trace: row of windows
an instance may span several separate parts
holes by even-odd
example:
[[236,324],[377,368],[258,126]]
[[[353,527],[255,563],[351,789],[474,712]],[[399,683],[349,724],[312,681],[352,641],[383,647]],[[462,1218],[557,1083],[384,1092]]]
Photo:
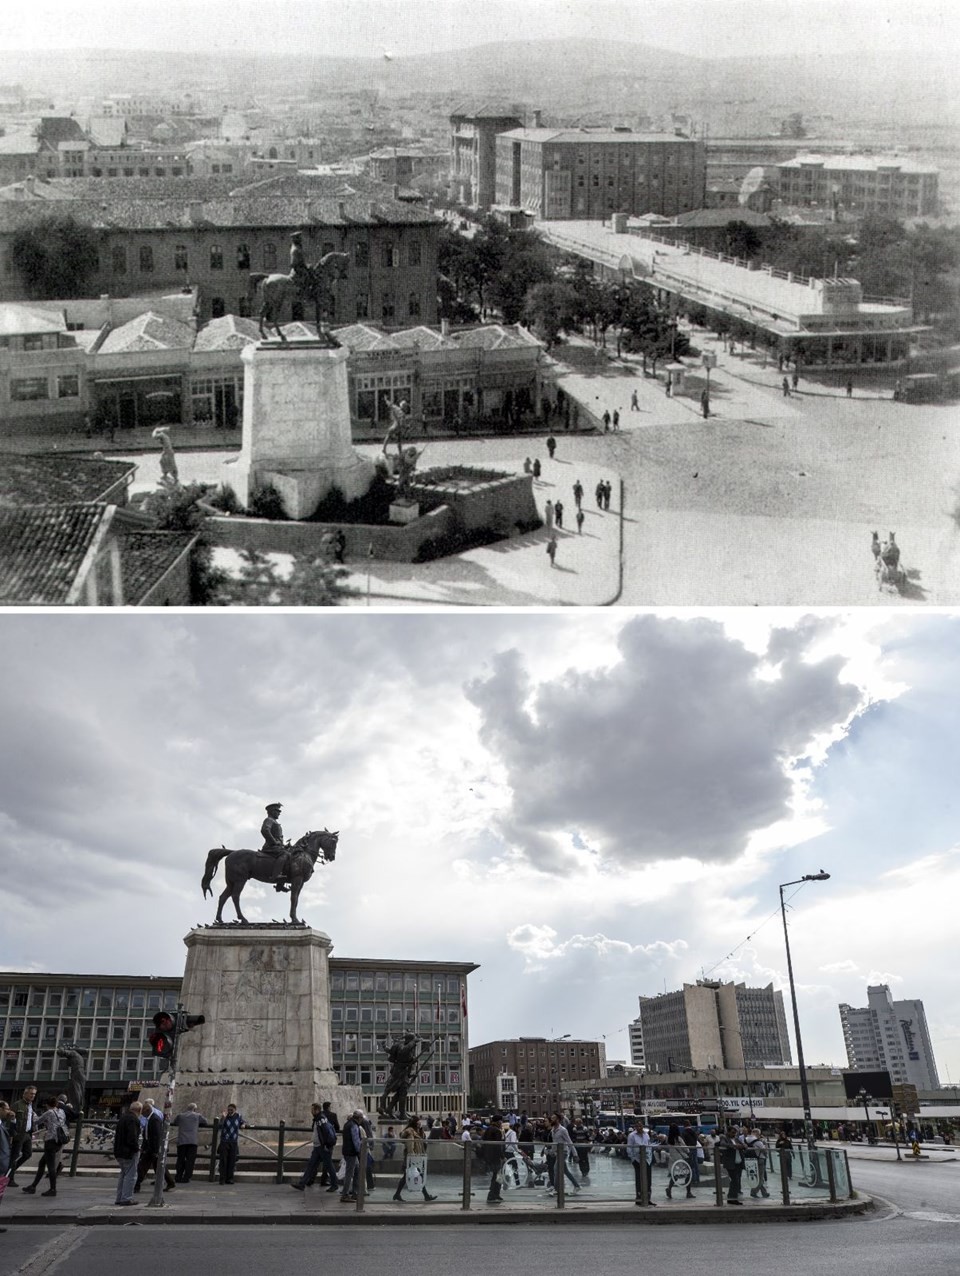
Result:
[[[107,1040],[108,1036],[116,1040],[142,1038],[150,1025],[150,1021],[133,1021],[128,1024],[120,1023],[111,1024],[83,1022],[79,1023],[47,1024],[34,1023],[20,1019],[10,1019],[7,1026],[7,1040],[57,1040],[61,1038],[71,1040]],[[0,1020],[0,1041],[4,1037],[3,1022]]]
[[[360,1054],[365,1056],[383,1053],[380,1043],[381,1038],[371,1035],[356,1034],[347,1032],[340,1036],[333,1036],[331,1040],[331,1047],[334,1057],[343,1054]],[[444,1037],[441,1052],[450,1055],[460,1055],[461,1041],[459,1036]]]
[[[386,269],[400,268],[403,264],[401,247],[392,241],[380,244],[380,265]],[[267,272],[277,270],[279,266],[279,252],[277,242],[265,241],[260,248],[260,267]],[[156,255],[153,245],[139,245],[136,257],[140,274],[154,273],[156,267]],[[128,272],[128,251],[126,245],[115,245],[111,251],[111,267],[113,274],[122,275]],[[226,254],[223,245],[213,244],[208,249],[208,268],[212,271],[222,271],[225,267]],[[242,243],[235,247],[233,254],[236,270],[250,271],[252,259],[249,245]],[[173,251],[173,270],[183,272],[189,271],[189,250],[186,244],[175,244]],[[414,240],[406,245],[406,265],[414,268],[422,265],[422,243],[418,240]],[[356,268],[368,268],[370,263],[369,243],[363,242],[354,245],[353,260]],[[336,250],[333,242],[324,242],[321,247],[321,257]]]
[[460,980],[455,977],[434,976],[427,974],[420,975],[378,972],[370,973],[345,972],[331,974],[330,985],[331,992],[344,991],[396,991],[434,993],[441,987],[449,994],[458,994],[460,990]]
[[[65,1063],[52,1055],[19,1055],[15,1053],[5,1053],[3,1059],[3,1073],[29,1077],[38,1072],[45,1075],[68,1072]],[[134,1075],[153,1074],[157,1061],[151,1057],[143,1058],[136,1056],[93,1056],[88,1060],[87,1068],[90,1075],[106,1070],[112,1073],[119,1073],[122,1067],[126,1072]]]
[[68,399],[80,397],[79,375],[62,375],[56,379],[56,394],[52,396],[50,385],[46,377],[10,378],[10,400],[19,402],[45,400],[54,397],[61,399]]
[[[416,1007],[361,1006],[332,1006],[330,1014],[331,1021],[336,1023],[345,1022],[407,1024],[426,1024],[434,1022],[438,1013],[435,1005]],[[438,1021],[450,1024],[460,1024],[460,1009],[449,1008],[438,1011],[442,1018]]]
[[105,987],[97,988],[71,988],[56,990],[33,989],[22,987],[0,987],[0,1012],[7,1007],[37,1010],[78,1010],[82,1011],[105,1010],[125,1013],[128,1009],[147,1011],[163,1009],[176,1009],[179,994],[176,990],[118,989]]

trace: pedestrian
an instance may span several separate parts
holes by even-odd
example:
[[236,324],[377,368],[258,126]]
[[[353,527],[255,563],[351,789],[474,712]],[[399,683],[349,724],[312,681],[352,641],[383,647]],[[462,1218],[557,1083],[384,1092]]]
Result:
[[578,533],[582,534],[582,528],[585,517],[584,512],[581,508],[577,508],[576,518]]
[[403,1203],[402,1193],[405,1187],[412,1191],[420,1189],[425,1201],[435,1201],[437,1197],[429,1194],[425,1183],[426,1163],[426,1143],[424,1139],[419,1117],[414,1115],[409,1118],[407,1124],[400,1136],[404,1146],[403,1171],[392,1200]]
[[756,1161],[758,1176],[757,1185],[750,1190],[751,1197],[756,1198],[760,1196],[768,1198],[770,1193],[767,1187],[767,1166],[768,1146],[759,1128],[753,1128],[745,1139],[747,1155],[752,1154]]
[[703,1152],[696,1130],[688,1118],[681,1132],[683,1141],[688,1150],[688,1155],[691,1171],[691,1186],[697,1186],[700,1180],[699,1162]]
[[40,1195],[47,1197],[57,1196],[57,1178],[61,1145],[65,1144],[68,1136],[65,1121],[58,1109],[56,1096],[49,1096],[45,1102],[45,1111],[37,1118],[36,1127],[43,1141],[43,1152],[37,1166],[33,1183],[22,1188],[23,1193],[34,1194],[46,1170],[50,1187]]
[[355,1202],[358,1196],[361,1141],[365,1134],[362,1123],[363,1111],[357,1108],[345,1123],[342,1132],[343,1157],[340,1202]]
[[573,1141],[570,1134],[559,1115],[554,1113],[550,1121],[551,1130],[550,1137],[555,1149],[557,1160],[557,1168],[570,1182],[575,1192],[580,1192],[580,1185],[575,1179],[569,1166],[568,1157],[573,1156],[575,1152]]
[[131,1206],[137,1203],[134,1199],[134,1194],[140,1150],[141,1140],[140,1113],[142,1104],[138,1101],[134,1101],[120,1114],[115,1132],[113,1148],[113,1155],[119,1167],[115,1204],[121,1206]]
[[604,509],[609,512],[612,492],[612,483],[607,479],[604,483]]
[[609,432],[611,421],[611,415],[608,409],[603,412],[602,420],[604,425],[604,432]]
[[15,1103],[13,1110],[16,1117],[12,1141],[12,1156],[8,1187],[16,1187],[15,1177],[16,1171],[33,1155],[33,1137],[39,1113],[34,1108],[37,1092],[35,1085],[24,1088],[20,1102]]
[[589,1183],[590,1165],[589,1155],[592,1143],[592,1136],[586,1128],[581,1118],[577,1118],[574,1122],[570,1132],[571,1138],[575,1146],[576,1155],[578,1162],[578,1166],[583,1184]]
[[[143,1101],[141,1112],[141,1122],[142,1132],[141,1151],[134,1191],[139,1193],[146,1174],[152,1169],[156,1175],[163,1138],[164,1126],[163,1114],[150,1099]],[[165,1185],[168,1190],[172,1190],[176,1183],[165,1166]]]
[[219,1157],[219,1181],[221,1185],[230,1185],[234,1183],[239,1150],[239,1131],[247,1125],[235,1104],[230,1103],[222,1115],[220,1126]]
[[[781,1165],[788,1181],[792,1179],[793,1155],[793,1142],[787,1130],[783,1127],[778,1134],[775,1145],[776,1149],[781,1153]],[[874,1141],[868,1133],[868,1138],[872,1142]]]
[[784,377],[782,381],[782,392],[784,397],[790,397],[790,386],[787,377]]
[[701,393],[700,400],[701,407],[703,418],[706,419],[710,416],[709,397],[706,389],[704,388]]
[[557,549],[557,540],[555,535],[551,535],[546,547],[546,551],[550,559],[551,567],[555,567],[555,560]]
[[656,1205],[652,1200],[652,1153],[649,1132],[644,1126],[642,1117],[636,1121],[627,1138],[627,1155],[633,1166],[635,1178],[635,1203],[640,1206],[643,1202],[643,1190],[645,1181],[647,1204]]
[[334,555],[335,561],[339,564],[344,564],[345,560],[346,541],[346,537],[342,527],[338,527],[334,536]]
[[612,415],[612,427],[614,432],[619,431],[619,419],[620,421],[619,409],[615,409]]
[[550,459],[553,460],[557,444],[555,437],[551,435],[547,438],[546,443]]
[[562,529],[563,525],[563,514],[564,508],[561,501],[557,500],[554,505],[554,514],[555,524],[558,529]]
[[532,467],[533,476],[536,481],[540,479],[542,467],[539,458],[535,458]]
[[[0,1100],[0,1201],[6,1188],[12,1162],[12,1147],[11,1130],[15,1122],[15,1114],[8,1106],[5,1101]],[[0,1233],[4,1233],[8,1229],[0,1227]]]
[[853,394],[853,382],[851,378],[848,378],[846,382],[846,397],[851,398]]
[[721,1164],[729,1179],[727,1198],[727,1204],[742,1204],[741,1195],[741,1184],[744,1166],[742,1142],[735,1126],[728,1126],[727,1130],[719,1135],[715,1151],[719,1154]]
[[672,374],[668,372],[665,389],[665,393],[667,397],[672,397]]
[[[333,1143],[331,1147],[331,1166],[333,1157],[332,1149],[336,1144],[336,1139],[340,1132],[340,1124],[338,1116],[333,1110],[329,1101],[325,1101],[322,1105],[322,1116],[330,1125],[334,1133]],[[331,1173],[324,1167],[321,1173],[320,1186],[327,1186],[331,1185],[335,1188],[339,1185],[335,1170]]]
[[[672,1190],[674,1185],[673,1168],[677,1164],[689,1165],[689,1159],[688,1150],[682,1136],[679,1124],[674,1122],[670,1124],[667,1137],[668,1152],[667,1157],[667,1165],[668,1171],[666,1193],[667,1199],[672,1199]],[[692,1178],[686,1184],[686,1198],[695,1199],[691,1184]]]
[[796,365],[795,365],[791,380],[792,384],[792,388],[795,393],[798,388],[799,378],[799,374]]
[[577,477],[572,489],[577,509],[581,508],[584,491],[581,481]]
[[478,1155],[486,1169],[491,1173],[486,1200],[489,1205],[502,1203],[501,1191],[506,1150],[501,1117],[495,1114],[490,1120],[481,1137]]
[[528,456],[524,459],[523,468],[525,474],[531,474],[533,468],[531,458]]
[[320,1183],[327,1182],[327,1192],[334,1193],[338,1191],[337,1175],[332,1163],[332,1150],[336,1145],[337,1133],[319,1104],[315,1103],[311,1105],[311,1152],[306,1166],[299,1180],[290,1186],[295,1190],[302,1191],[314,1183],[318,1171],[322,1165],[323,1177]]
[[554,524],[554,508],[553,503],[548,497],[544,507],[544,523],[548,532],[552,532]]
[[192,1103],[174,1118],[172,1125],[177,1128],[177,1143],[175,1177],[176,1183],[187,1183],[191,1181],[198,1149],[198,1132],[200,1128],[207,1128],[210,1124],[203,1115],[199,1113],[197,1103]]
[[632,391],[630,407],[632,411],[640,411],[637,388]]
[[604,505],[605,486],[602,480],[597,483],[595,491],[596,500],[598,508],[602,510]]

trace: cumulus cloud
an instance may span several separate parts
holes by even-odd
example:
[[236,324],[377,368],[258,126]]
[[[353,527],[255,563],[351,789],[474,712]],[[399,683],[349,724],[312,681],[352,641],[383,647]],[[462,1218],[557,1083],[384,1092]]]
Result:
[[580,957],[587,956],[604,961],[620,962],[627,958],[644,957],[656,959],[675,959],[684,954],[689,946],[684,940],[664,941],[636,945],[599,934],[589,936],[575,934],[561,941],[553,928],[547,925],[525,924],[517,927],[507,934],[507,946],[523,955],[528,969],[542,969],[548,963],[573,956]]
[[574,832],[596,845],[607,863],[630,867],[688,857],[723,864],[742,854],[751,835],[791,816],[801,777],[817,740],[840,733],[865,702],[860,688],[841,680],[843,661],[839,655],[812,662],[807,655],[831,622],[810,617],[792,629],[772,630],[766,651],[759,654],[728,638],[720,624],[707,620],[669,620],[650,615],[634,618],[619,633],[619,661],[587,672],[574,669],[536,683],[535,662],[513,649],[496,655],[488,676],[468,682],[465,692],[480,714],[480,738],[504,769],[513,796],[498,825],[503,839],[543,872],[565,874],[573,864],[570,837]]

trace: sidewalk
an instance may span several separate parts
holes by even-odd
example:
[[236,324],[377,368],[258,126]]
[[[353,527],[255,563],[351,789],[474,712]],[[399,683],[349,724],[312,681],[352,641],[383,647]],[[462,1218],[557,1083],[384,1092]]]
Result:
[[[509,1192],[499,1207],[486,1205],[486,1186],[475,1184],[470,1211],[463,1210],[458,1196],[428,1203],[408,1196],[401,1205],[391,1201],[393,1183],[383,1181],[368,1197],[361,1212],[319,1187],[293,1193],[289,1182],[242,1181],[228,1188],[199,1177],[166,1193],[162,1208],[149,1207],[152,1177],[145,1184],[135,1207],[114,1206],[116,1172],[105,1171],[69,1178],[64,1170],[55,1199],[23,1194],[18,1188],[7,1191],[0,1206],[0,1225],[128,1225],[269,1224],[317,1226],[355,1225],[482,1225],[490,1223],[571,1223],[604,1220],[658,1224],[747,1223],[835,1218],[866,1212],[874,1207],[869,1196],[833,1204],[824,1199],[785,1207],[774,1200],[745,1200],[741,1208],[716,1207],[711,1190],[702,1190],[695,1202],[657,1200],[655,1208],[640,1208],[628,1200],[590,1200],[589,1189],[570,1195],[562,1211],[546,1193]],[[527,1195],[536,1197],[533,1204],[527,1204]],[[459,1193],[459,1182],[450,1185]]]

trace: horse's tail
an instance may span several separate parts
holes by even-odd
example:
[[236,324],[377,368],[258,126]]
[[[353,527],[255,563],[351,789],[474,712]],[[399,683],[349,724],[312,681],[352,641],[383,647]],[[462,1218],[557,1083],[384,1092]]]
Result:
[[218,865],[230,852],[227,848],[212,848],[208,853],[205,866],[205,872],[201,883],[204,897],[212,893],[211,884]]

